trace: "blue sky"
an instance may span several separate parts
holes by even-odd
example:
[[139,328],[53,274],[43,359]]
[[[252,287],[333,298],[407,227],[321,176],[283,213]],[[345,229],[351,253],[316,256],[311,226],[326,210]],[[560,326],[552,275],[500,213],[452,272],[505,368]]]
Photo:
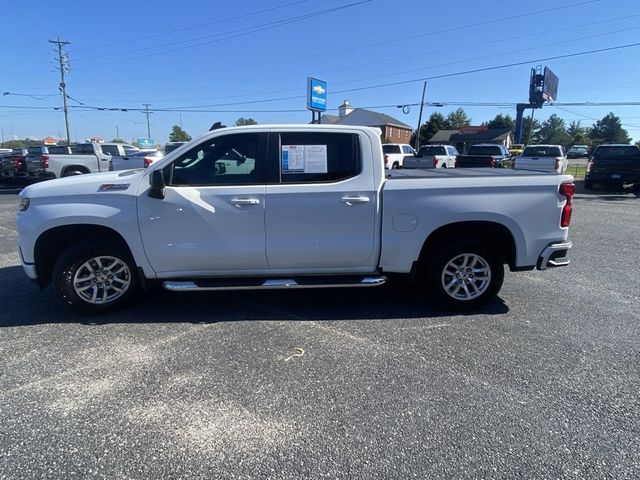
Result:
[[[428,2],[424,0],[224,1],[155,1],[152,8],[143,2],[99,0],[95,2],[22,2],[11,5],[11,21],[3,21],[0,69],[0,91],[12,94],[0,96],[0,122],[5,138],[65,134],[62,112],[44,109],[61,106],[54,46],[47,41],[58,36],[72,43],[66,48],[69,55],[68,94],[72,97],[70,119],[72,140],[98,135],[110,140],[119,128],[121,138],[129,139],[146,136],[145,114],[137,111],[92,111],[85,107],[138,108],[149,102],[152,109],[175,109],[171,112],[155,111],[152,115],[152,136],[156,142],[166,142],[172,124],[180,124],[193,136],[204,133],[215,120],[231,125],[240,116],[255,118],[260,123],[308,123],[311,114],[305,110],[306,76],[313,75],[328,81],[330,110],[347,99],[356,107],[373,107],[413,126],[417,124],[418,106],[405,114],[395,106],[419,102],[423,82],[411,80],[640,42],[640,3],[636,0],[573,0]],[[426,102],[445,102],[441,107],[426,106],[425,118],[436,109],[445,114],[459,107],[446,102],[516,103],[527,100],[529,69],[537,64],[547,65],[560,77],[558,102],[640,102],[640,46],[483,72],[428,80]],[[640,139],[640,106],[546,106],[534,114],[541,120],[553,113],[589,125],[611,111],[618,115],[634,140]],[[476,125],[502,112],[515,116],[515,108],[507,106],[464,106]],[[219,110],[204,113],[180,112],[176,110]],[[376,89],[374,85],[405,82]]]

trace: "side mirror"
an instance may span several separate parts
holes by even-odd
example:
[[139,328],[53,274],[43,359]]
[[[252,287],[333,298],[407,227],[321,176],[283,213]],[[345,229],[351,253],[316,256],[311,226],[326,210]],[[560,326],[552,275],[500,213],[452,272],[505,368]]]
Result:
[[162,169],[158,169],[151,172],[150,181],[150,188],[148,192],[149,197],[159,199],[164,199],[165,197],[164,191],[165,185],[164,175]]

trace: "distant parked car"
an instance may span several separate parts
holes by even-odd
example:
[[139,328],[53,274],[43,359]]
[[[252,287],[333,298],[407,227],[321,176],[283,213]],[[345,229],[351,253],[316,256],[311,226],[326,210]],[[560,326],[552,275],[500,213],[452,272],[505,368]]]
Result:
[[99,145],[103,154],[111,155],[113,167],[113,170],[126,170],[132,168],[137,168],[139,167],[131,166],[127,160],[130,156],[140,151],[140,149],[131,145],[116,143],[101,143]]
[[409,157],[414,157],[416,153],[412,146],[406,144],[384,144],[382,145],[384,156],[385,168],[393,169],[402,168],[404,164],[404,160]]
[[458,152],[454,147],[446,145],[425,145],[420,147],[415,157],[406,157],[404,160],[404,168],[454,168],[456,159]]
[[511,155],[516,156],[521,154],[525,146],[524,144],[512,144],[509,148],[508,150]]
[[512,168],[519,169],[545,171],[554,171],[561,174],[566,172],[568,164],[567,159],[564,154],[562,146],[558,145],[529,145],[523,149],[522,155],[515,158],[512,162]]
[[640,183],[640,149],[638,146],[625,144],[609,144],[598,146],[594,151],[587,166],[587,170],[584,187],[588,190],[593,188],[594,183],[608,184],[613,185],[620,186],[624,183],[632,183],[637,187]]
[[566,157],[569,159],[586,158],[589,154],[589,147],[585,145],[573,145],[567,152]]
[[18,148],[12,149],[11,153],[2,155],[1,160],[1,173],[3,178],[10,179],[22,177],[26,175],[26,158],[28,154],[28,148]]

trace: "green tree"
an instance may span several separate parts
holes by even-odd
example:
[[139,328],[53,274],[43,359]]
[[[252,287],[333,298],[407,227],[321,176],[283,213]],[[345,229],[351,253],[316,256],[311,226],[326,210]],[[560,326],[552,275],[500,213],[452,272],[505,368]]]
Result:
[[2,149],[3,148],[24,148],[28,145],[22,140],[10,140],[1,144]]
[[589,132],[589,138],[595,143],[629,143],[631,140],[627,131],[623,128],[619,117],[618,117],[612,113],[610,113],[596,122]]
[[536,133],[540,130],[541,126],[540,122],[536,118],[532,119],[530,116],[523,119],[522,133],[521,142],[524,144],[530,143],[535,140]]
[[445,125],[444,129],[449,129],[453,130],[458,129],[469,126],[471,123],[471,119],[466,113],[463,108],[458,108],[458,109],[448,114],[445,120]]
[[505,128],[515,129],[515,120],[508,114],[505,115],[501,114],[497,114],[493,119],[483,124],[492,129]]
[[171,132],[169,136],[169,142],[186,142],[190,141],[192,137],[178,125],[174,125]]
[[[442,113],[438,112],[433,112],[430,116],[427,122],[421,125],[420,130],[420,145],[425,144],[440,130],[445,129],[446,120]],[[415,140],[416,132],[414,130],[410,144],[415,145]]]
[[111,143],[119,143],[123,144],[127,143],[124,139],[116,138],[115,138],[111,140]]
[[237,126],[256,125],[258,124],[258,122],[252,118],[247,118],[241,117],[236,120],[235,125]]
[[542,122],[540,129],[534,134],[535,143],[559,145],[566,145],[570,143],[571,139],[567,132],[564,120],[555,114],[552,114],[546,121]]
[[591,143],[588,134],[588,129],[580,125],[580,121],[572,121],[567,128],[567,133],[571,139],[571,144],[590,145]]

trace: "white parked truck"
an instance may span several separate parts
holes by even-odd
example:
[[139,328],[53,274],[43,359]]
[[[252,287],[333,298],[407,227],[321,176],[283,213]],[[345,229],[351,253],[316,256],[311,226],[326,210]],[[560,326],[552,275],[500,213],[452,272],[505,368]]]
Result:
[[29,178],[44,179],[50,179],[92,173],[104,172],[112,170],[112,160],[110,155],[103,153],[99,143],[74,144],[69,147],[60,146],[50,147],[48,153],[39,152],[30,150],[27,159],[27,170]]
[[555,172],[561,174],[567,172],[568,161],[563,151],[563,147],[559,145],[527,145],[524,149],[521,155],[514,158],[512,162],[512,168],[517,169],[528,169],[533,170]]
[[74,310],[91,313],[115,308],[131,300],[136,292],[158,283],[171,292],[316,287],[371,287],[384,284],[392,273],[411,276],[427,296],[446,308],[471,310],[488,302],[500,291],[505,265],[514,271],[566,266],[571,243],[567,240],[574,189],[572,176],[502,169],[475,169],[385,170],[379,129],[364,127],[325,125],[261,125],[217,129],[175,150],[146,169],[78,176],[34,184],[21,191],[18,218],[19,248],[25,273],[43,288],[51,282],[62,301]]

